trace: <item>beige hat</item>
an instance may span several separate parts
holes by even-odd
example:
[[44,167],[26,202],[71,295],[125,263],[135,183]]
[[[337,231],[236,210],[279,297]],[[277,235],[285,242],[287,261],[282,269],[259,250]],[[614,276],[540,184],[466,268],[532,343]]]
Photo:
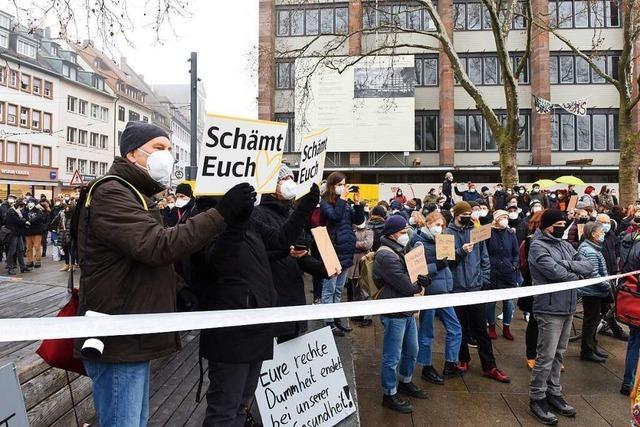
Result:
[[504,216],[508,216],[508,212],[504,210],[496,210],[493,214],[493,216],[494,220],[498,220],[499,217]]

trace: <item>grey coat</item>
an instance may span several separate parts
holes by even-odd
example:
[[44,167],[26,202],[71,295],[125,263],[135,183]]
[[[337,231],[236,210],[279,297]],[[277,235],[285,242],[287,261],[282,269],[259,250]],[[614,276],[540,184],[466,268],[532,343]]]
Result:
[[[590,277],[593,268],[590,262],[582,260],[574,248],[566,241],[553,237],[548,233],[538,229],[530,246],[528,261],[533,285],[538,285],[574,281],[586,277]],[[534,296],[533,313],[560,315],[572,315],[576,312],[577,289],[566,290]]]

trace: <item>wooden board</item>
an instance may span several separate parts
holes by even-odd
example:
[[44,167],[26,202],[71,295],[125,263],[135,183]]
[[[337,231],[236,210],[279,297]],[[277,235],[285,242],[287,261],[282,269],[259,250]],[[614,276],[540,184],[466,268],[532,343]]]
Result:
[[487,240],[491,238],[491,232],[492,228],[491,223],[483,226],[472,229],[470,235],[470,242],[468,243],[475,244]]
[[442,260],[446,258],[451,261],[455,261],[456,257],[455,246],[455,236],[448,234],[436,234],[436,260]]

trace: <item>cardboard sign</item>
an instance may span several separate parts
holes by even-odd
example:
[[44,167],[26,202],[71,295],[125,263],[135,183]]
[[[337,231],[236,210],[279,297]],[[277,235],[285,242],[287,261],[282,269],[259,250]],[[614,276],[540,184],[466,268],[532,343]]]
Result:
[[11,363],[4,366],[0,367],[0,394],[2,397],[0,400],[0,426],[17,427],[29,427],[23,395],[17,375],[15,365]]
[[569,202],[567,206],[567,212],[569,212],[574,209],[575,209],[576,206],[578,201],[578,197],[577,195],[573,195],[572,197],[571,195]]
[[273,359],[263,363],[255,395],[264,426],[334,426],[356,411],[356,405],[346,379],[341,359],[329,326],[281,344],[275,344]]
[[207,115],[205,121],[205,135],[198,166],[195,190],[196,195],[223,195],[235,185],[246,182],[252,185],[258,194],[267,194],[275,192],[287,134],[288,125],[284,123],[254,120],[211,115]]
[[456,259],[455,244],[455,236],[448,234],[437,234],[436,237],[436,259],[441,260],[446,258],[449,260],[453,261]]
[[328,136],[328,128],[303,138],[301,149],[301,159],[300,161],[296,199],[298,199],[307,194],[310,190],[311,186],[315,183],[319,185],[322,180],[323,176],[327,146]]
[[314,227],[311,231],[326,269],[328,275],[332,276],[339,273],[341,270],[341,265],[330,238],[327,231],[326,227]]
[[418,275],[428,275],[428,268],[425,255],[424,248],[421,244],[414,249],[405,255],[405,261],[410,278],[411,282],[414,283],[418,280]]
[[468,243],[475,244],[487,240],[491,238],[491,224],[489,224],[476,228],[472,228],[470,236],[470,242]]
[[583,234],[584,232],[584,228],[585,224],[577,224],[577,228],[578,238],[579,240],[582,239]]

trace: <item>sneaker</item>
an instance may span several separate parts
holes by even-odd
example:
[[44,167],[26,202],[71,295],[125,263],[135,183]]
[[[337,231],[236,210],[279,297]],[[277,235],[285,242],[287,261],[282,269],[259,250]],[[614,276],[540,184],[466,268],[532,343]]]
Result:
[[546,399],[539,400],[530,400],[529,410],[531,414],[543,424],[548,425],[555,425],[559,422],[557,416],[550,411],[549,405]]
[[427,399],[427,393],[422,389],[417,386],[412,382],[407,383],[399,382],[398,387],[398,392],[418,399]]
[[327,326],[330,326],[332,334],[337,337],[344,337],[345,335],[345,333],[336,326],[335,323],[327,323]]
[[461,377],[467,371],[461,369],[458,363],[452,362],[445,362],[444,368],[443,371],[443,378]]
[[468,337],[467,342],[468,347],[477,348],[477,341],[472,337]]
[[468,371],[469,367],[469,362],[458,362],[457,367],[458,371],[464,373],[465,373]]
[[359,325],[360,328],[366,328],[372,326],[373,322],[372,319],[364,319]]
[[527,359],[527,366],[529,370],[532,370],[534,368],[535,364],[535,359]]
[[512,341],[515,339],[510,331],[510,326],[508,325],[503,325],[503,335],[505,339]]
[[27,263],[26,266],[26,268],[33,268],[34,266],[33,262],[29,263]]
[[619,340],[626,342],[628,342],[629,338],[629,334],[623,330],[621,326],[616,323],[611,329],[612,329],[613,337]]
[[575,417],[577,411],[573,407],[568,404],[562,396],[558,396],[547,393],[547,401],[551,409],[563,416],[568,417]]
[[607,360],[606,359],[597,355],[593,352],[581,352],[580,357],[581,360],[596,363],[603,363]]
[[593,352],[596,355],[602,358],[607,359],[608,359],[608,354],[603,352],[596,348]]
[[632,386],[623,385],[621,386],[620,393],[626,396],[630,396],[632,388]]
[[315,305],[323,303],[321,302],[321,298],[318,298],[314,299],[313,304]]
[[384,395],[383,397],[382,406],[401,413],[408,414],[413,413],[413,406],[407,401],[403,400],[399,397],[397,393],[393,395]]
[[489,371],[485,371],[483,374],[485,377],[493,379],[499,382],[506,383],[510,383],[511,381],[509,377],[503,372],[497,368],[494,368]]
[[495,327],[495,325],[489,325],[488,328],[488,337],[489,335],[490,339],[495,340],[497,339],[497,335]]
[[353,327],[352,329],[349,325],[345,326],[343,325],[340,319],[335,319],[334,323],[337,328],[344,332],[349,332],[353,331]]
[[432,365],[423,367],[421,376],[424,380],[432,383],[438,385],[444,385],[444,378],[436,371]]

